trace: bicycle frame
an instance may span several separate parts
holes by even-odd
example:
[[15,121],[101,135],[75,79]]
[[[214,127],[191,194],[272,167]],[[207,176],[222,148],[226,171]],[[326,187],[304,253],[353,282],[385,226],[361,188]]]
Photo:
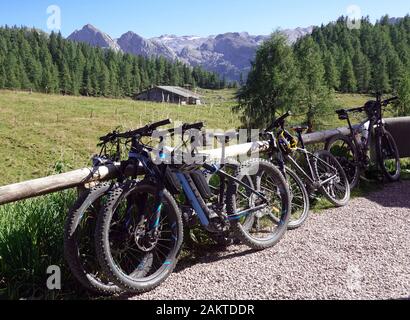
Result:
[[[284,169],[285,165],[285,161],[289,162],[296,168],[297,172],[301,174],[305,179],[304,180],[309,186],[315,189],[319,189],[337,176],[336,174],[329,178],[324,181],[317,181],[315,173],[311,164],[311,160],[314,159],[320,162],[330,169],[334,170],[334,168],[328,164],[328,163],[317,157],[306,149],[301,132],[298,132],[298,140],[302,148],[297,148],[296,151],[303,154],[305,160],[309,167],[310,175],[298,164],[296,160],[289,155],[282,152],[279,147],[276,146],[275,139],[273,134],[270,135],[270,158],[273,159],[273,154],[279,152],[280,156],[279,161],[279,167],[286,178],[285,170]],[[284,130],[283,126],[281,126],[281,130]]]
[[287,155],[286,154],[285,159],[293,165],[300,174],[304,176],[306,182],[313,188],[318,189],[337,177],[337,174],[336,174],[329,178],[323,181],[317,181],[315,178],[315,173],[312,167],[311,162],[312,159],[319,161],[327,167],[333,169],[335,169],[324,161],[308,151],[306,149],[298,148],[297,151],[303,153],[305,160],[309,167],[310,175],[307,173],[305,171],[291,156]]
[[[199,194],[198,190],[195,184],[189,182],[188,178],[181,172],[177,172],[176,174],[180,182],[184,192],[198,216],[201,224],[204,227],[209,231],[210,222],[206,213],[210,210],[204,205],[205,203],[202,198],[198,198],[195,194]],[[212,173],[219,173],[222,177],[234,182],[242,186],[249,192],[256,195],[260,198],[267,203],[268,201],[265,196],[261,193],[240,180],[235,178],[216,166],[212,166],[205,164],[204,168]],[[233,215],[228,215],[225,220],[236,220],[249,215],[265,207],[267,205],[265,204],[258,206],[245,210],[237,214]]]
[[373,139],[375,135],[381,134],[381,132],[385,130],[382,118],[381,111],[378,117],[370,117],[368,116],[366,120],[361,122],[358,127],[362,128],[368,121],[369,125],[368,129],[369,133],[367,140],[365,144],[359,143],[355,137],[358,131],[354,129],[349,116],[347,116],[347,120],[350,133],[349,137],[352,141],[355,147],[359,154],[360,160],[359,158],[359,163],[364,167],[367,162],[367,154],[371,148],[371,146],[373,143]]
[[[133,138],[131,150],[129,157],[132,160],[143,166],[146,171],[146,175],[153,177],[159,182],[158,186],[159,196],[156,202],[156,206],[158,207],[154,221],[159,221],[162,204],[161,190],[165,189],[165,173],[167,167],[171,167],[176,174],[185,195],[198,216],[201,224],[205,229],[211,232],[214,231],[210,226],[209,216],[210,210],[206,205],[204,199],[201,197],[197,187],[185,174],[185,173],[172,165],[167,164],[163,164],[162,170],[158,165],[151,165],[152,161],[149,156],[144,146],[139,143],[137,138]],[[262,199],[265,204],[261,205],[245,210],[234,215],[227,215],[226,220],[234,220],[251,214],[265,207],[268,201],[264,195],[250,186],[224,171],[222,168],[215,165],[203,164],[202,167],[211,173],[218,174],[223,178],[236,183],[239,185],[244,187],[246,191],[251,193]],[[158,223],[153,223],[151,227],[154,233],[158,227]]]

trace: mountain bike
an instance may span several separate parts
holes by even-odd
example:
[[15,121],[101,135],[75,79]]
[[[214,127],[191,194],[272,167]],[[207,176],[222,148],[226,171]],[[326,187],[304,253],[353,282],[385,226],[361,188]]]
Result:
[[289,112],[277,119],[267,131],[276,130],[276,135],[271,134],[270,142],[273,150],[280,149],[280,154],[279,162],[281,162],[283,157],[284,162],[294,168],[297,174],[301,176],[307,190],[310,194],[318,191],[324,195],[327,200],[337,207],[341,207],[347,205],[350,199],[350,186],[346,175],[343,168],[334,156],[328,151],[320,151],[312,153],[306,149],[302,134],[309,128],[306,126],[295,126],[291,128],[298,135],[296,140],[285,128],[285,120],[292,114]]
[[[361,172],[370,166],[371,162],[369,155],[373,144],[376,152],[377,163],[383,174],[387,180],[393,182],[399,180],[401,171],[400,162],[400,155],[395,141],[392,135],[387,131],[383,122],[382,115],[383,108],[399,98],[395,97],[382,101],[379,95],[375,101],[369,101],[362,107],[345,110],[346,109],[336,110],[340,120],[346,120],[348,123],[350,134],[346,136],[342,135],[337,135],[331,138],[326,144],[326,150],[330,151],[339,161],[345,170],[351,188],[355,188],[359,182]],[[366,120],[361,123],[357,129],[353,128],[349,114],[366,113]]]
[[[118,187],[118,184],[124,181],[127,175],[126,170],[128,163],[126,160],[121,162],[122,146],[126,146],[126,142],[122,142],[121,135],[117,130],[105,136],[100,138],[100,144],[101,150],[99,154],[93,157],[93,167],[96,168],[106,165],[119,164],[118,175],[116,179],[106,182],[97,183],[85,189],[79,196],[77,200],[69,212],[66,220],[64,236],[64,252],[65,258],[75,278],[87,289],[99,294],[114,294],[122,291],[120,288],[110,282],[101,271],[101,269],[95,257],[94,236],[96,219],[102,207],[106,204],[108,193]],[[162,126],[169,124],[170,120],[165,120],[134,131],[127,134],[135,134],[147,130],[153,130]]]
[[268,129],[261,131],[261,138],[269,142],[269,147],[267,151],[268,158],[270,162],[277,166],[284,176],[289,186],[291,201],[292,212],[288,226],[288,230],[293,230],[302,226],[308,218],[310,207],[310,199],[304,183],[292,169],[285,165],[285,163],[282,149],[279,146],[273,130],[279,128],[280,126],[281,119],[277,119]]
[[[176,176],[181,186],[185,200],[193,208],[191,215],[196,217],[206,232],[217,233],[233,230],[236,236],[253,249],[261,250],[275,245],[283,236],[287,228],[290,212],[289,190],[281,172],[265,160],[254,159],[241,164],[234,176],[227,173],[218,166],[204,162],[206,157],[198,153],[193,148],[190,153],[177,148],[168,153],[143,143],[140,138],[145,134],[141,134],[132,138],[132,149],[136,166],[142,165],[146,173],[143,181],[128,180],[110,193],[108,203],[98,218],[95,238],[98,259],[102,268],[111,281],[127,291],[137,293],[149,291],[160,285],[171,273],[175,267],[182,241],[183,227],[182,214],[174,198],[165,187],[165,174],[169,169]],[[192,174],[201,169],[219,175],[230,182],[221,184],[221,195],[218,202],[209,203]],[[159,164],[154,163],[151,156],[153,152],[158,153],[160,158],[166,160]],[[253,185],[252,180],[246,178],[251,172],[259,177],[257,186]],[[187,162],[182,160],[194,156],[202,161]],[[144,277],[134,277],[142,271],[146,271]],[[182,144],[186,146],[193,140],[189,139]],[[199,125],[193,129],[201,130],[204,125]]]

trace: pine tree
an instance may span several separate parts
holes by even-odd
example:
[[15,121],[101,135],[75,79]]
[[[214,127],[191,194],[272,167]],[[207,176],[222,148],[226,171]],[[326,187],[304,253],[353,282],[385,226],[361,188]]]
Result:
[[132,63],[130,55],[125,55],[125,59],[122,61],[119,72],[119,78],[120,86],[122,90],[122,93],[126,96],[131,96],[133,95],[131,83],[132,79]]
[[6,80],[6,76],[4,66],[1,62],[0,64],[0,89],[1,89],[5,88]]
[[168,83],[169,83],[174,86],[179,86],[181,83],[178,68],[176,64],[172,64],[170,67],[170,78]]
[[402,78],[398,87],[397,93],[399,97],[399,100],[396,106],[397,106],[397,116],[401,117],[402,116],[409,116],[410,114],[410,72],[408,72],[403,74]]
[[5,87],[8,88],[13,89],[11,88],[19,89],[21,86],[19,76],[19,68],[18,61],[16,55],[14,51],[9,51],[6,57],[5,62],[5,73],[7,76],[7,78],[5,82]]
[[303,104],[301,112],[307,108],[306,121],[311,131],[318,128],[321,123],[321,118],[323,118],[323,114],[327,112],[332,105],[330,92],[325,82],[325,69],[323,65],[320,48],[314,41],[312,37],[305,37],[296,44],[296,55],[298,58],[300,69],[300,82],[301,92],[303,89],[302,98]]
[[387,61],[388,61],[387,66],[388,78],[389,76],[390,82],[390,86],[394,93],[398,91],[400,83],[402,80],[404,76],[405,69],[403,64],[400,60],[396,52],[392,49],[391,48],[387,55],[388,56]]
[[264,42],[258,50],[246,83],[241,89],[238,96],[239,100],[239,105],[234,109],[243,114],[242,119],[243,123],[249,128],[260,128],[269,126],[277,115],[292,109],[297,105],[298,73],[297,67],[291,47],[287,46],[287,40],[281,35],[275,32],[270,39]]
[[351,93],[356,92],[357,88],[357,82],[355,76],[351,59],[347,56],[346,55],[345,60],[341,74],[341,78],[340,80],[341,84],[340,86],[340,90],[345,93],[349,92]]
[[107,97],[111,96],[112,92],[111,93],[110,80],[109,70],[107,67],[104,63],[101,63],[100,75],[99,76],[99,81],[100,95]]
[[88,61],[84,68],[83,75],[83,80],[82,87],[81,91],[82,95],[89,96],[93,94],[93,90],[91,82],[91,75],[90,77],[91,71],[91,66],[89,62]]
[[330,52],[326,52],[324,58],[324,65],[325,73],[324,78],[329,88],[334,89],[338,89],[340,85],[340,78],[338,70],[336,65],[335,60]]
[[59,86],[62,94],[67,95],[71,93],[72,84],[71,81],[71,77],[69,69],[67,63],[63,62],[62,70],[60,74],[60,84]]
[[376,59],[377,63],[374,63],[372,73],[371,88],[373,92],[382,94],[388,92],[389,92],[390,88],[389,80],[387,72],[386,60],[384,56],[381,56]]
[[132,78],[132,93],[135,94],[140,92],[141,88],[141,78],[140,71],[137,60],[136,59],[133,61]]
[[360,48],[361,47],[356,47],[355,53],[352,62],[355,75],[357,82],[357,90],[362,93],[364,93],[368,92],[370,84],[371,74],[371,67],[369,62],[367,58],[362,52]]

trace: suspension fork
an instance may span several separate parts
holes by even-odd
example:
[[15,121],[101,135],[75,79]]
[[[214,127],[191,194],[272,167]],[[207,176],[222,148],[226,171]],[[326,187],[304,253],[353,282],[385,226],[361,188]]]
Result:
[[[285,161],[282,153],[280,151],[277,155],[277,159],[278,167],[280,171],[287,182],[286,168],[285,165]],[[271,160],[272,163],[273,157],[273,156],[271,153],[269,156]]]
[[157,190],[154,203],[155,203],[154,208],[155,212],[150,216],[148,220],[150,225],[150,230],[154,235],[158,232],[160,225],[161,214],[163,207],[164,193],[166,189],[165,182],[167,166],[162,164],[160,168],[156,167],[154,169],[156,172],[156,176],[160,179],[157,179]]

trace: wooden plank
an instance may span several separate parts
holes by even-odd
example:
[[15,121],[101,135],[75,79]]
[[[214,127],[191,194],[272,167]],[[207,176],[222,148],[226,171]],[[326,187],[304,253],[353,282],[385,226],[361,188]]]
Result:
[[[234,158],[238,156],[245,155],[249,156],[256,153],[262,153],[266,151],[269,146],[269,143],[265,141],[260,141],[256,142],[229,146],[225,148],[225,158]],[[217,149],[209,150],[201,150],[200,153],[208,155],[210,159],[216,160],[217,159],[221,159],[223,152],[222,148]]]

